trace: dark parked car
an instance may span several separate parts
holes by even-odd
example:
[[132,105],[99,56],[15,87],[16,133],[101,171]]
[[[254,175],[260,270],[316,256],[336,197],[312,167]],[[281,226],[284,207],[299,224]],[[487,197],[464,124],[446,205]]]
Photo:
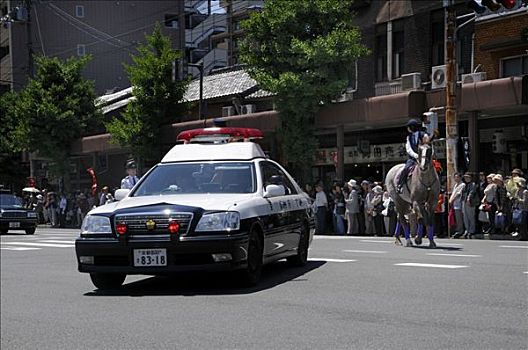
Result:
[[25,208],[22,199],[12,194],[0,193],[0,233],[5,234],[11,230],[24,230],[28,234],[34,234],[37,226],[37,214],[34,210]]

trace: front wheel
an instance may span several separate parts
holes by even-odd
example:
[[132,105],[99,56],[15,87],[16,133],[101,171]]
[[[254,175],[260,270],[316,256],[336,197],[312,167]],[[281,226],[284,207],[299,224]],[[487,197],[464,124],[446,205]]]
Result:
[[309,234],[306,225],[302,225],[301,230],[299,242],[296,255],[288,257],[287,260],[290,265],[300,267],[305,266],[307,262],[308,257],[309,241]]
[[244,285],[248,286],[252,286],[256,285],[259,281],[261,276],[263,263],[263,245],[260,238],[254,230],[250,234],[248,246],[247,266],[242,272],[242,281]]
[[28,235],[33,235],[35,233],[36,229],[37,228],[32,227],[34,228],[25,229],[25,233]]
[[97,288],[102,290],[109,289],[115,289],[120,288],[126,278],[126,274],[99,273],[90,273],[90,277],[93,283]]

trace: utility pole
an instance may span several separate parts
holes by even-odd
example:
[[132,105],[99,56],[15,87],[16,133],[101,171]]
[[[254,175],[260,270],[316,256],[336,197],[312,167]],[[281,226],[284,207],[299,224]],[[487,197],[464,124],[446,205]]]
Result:
[[31,78],[35,77],[34,76],[33,53],[32,43],[31,22],[31,0],[25,0],[27,12],[26,28],[27,38],[28,60],[28,76]]
[[[445,114],[446,128],[446,147],[447,169],[447,189],[448,196],[452,189],[452,184],[454,175],[457,171],[456,166],[456,152],[458,137],[458,124],[456,106],[456,73],[455,50],[456,44],[455,40],[456,14],[452,0],[450,0],[446,10],[447,12],[445,30],[446,52],[446,110]],[[451,237],[450,227],[448,227],[448,233]],[[450,207],[448,202],[448,209]]]
[[197,68],[199,71],[200,76],[199,89],[199,120],[204,120],[204,126],[206,123],[206,117],[205,112],[206,106],[204,105],[203,96],[203,81],[204,69],[203,62],[198,64],[189,63],[188,66]]

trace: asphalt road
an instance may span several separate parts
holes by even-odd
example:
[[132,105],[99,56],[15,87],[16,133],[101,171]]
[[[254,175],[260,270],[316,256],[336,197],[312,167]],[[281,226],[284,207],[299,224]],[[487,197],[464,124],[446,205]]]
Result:
[[88,275],[77,272],[73,244],[76,231],[39,228],[35,235],[10,234],[1,236],[1,349],[342,349],[528,349],[528,242],[468,240],[438,240],[436,250],[395,246],[391,239],[366,237],[316,237],[310,251],[310,263],[304,268],[290,268],[282,261],[266,268],[261,285],[250,289],[238,288],[231,274],[179,274],[171,277],[129,276],[122,291],[102,293],[94,288]]

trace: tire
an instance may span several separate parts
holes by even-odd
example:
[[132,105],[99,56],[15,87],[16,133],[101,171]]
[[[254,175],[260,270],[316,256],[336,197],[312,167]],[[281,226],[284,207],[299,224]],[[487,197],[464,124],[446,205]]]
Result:
[[8,229],[1,229],[0,232],[0,234],[4,235],[8,233]]
[[126,278],[126,274],[99,273],[90,273],[90,277],[93,283],[97,288],[102,290],[111,289],[116,289],[120,288]]
[[247,267],[241,272],[241,276],[243,285],[248,286],[253,286],[257,285],[260,279],[262,271],[263,263],[263,243],[256,232],[252,231],[249,237],[248,248]]
[[34,226],[33,228],[25,229],[25,233],[28,235],[33,235],[35,233],[36,229]]
[[309,239],[309,235],[307,227],[303,224],[301,228],[301,232],[298,246],[296,255],[288,257],[287,260],[290,265],[298,267],[301,267],[306,265],[308,258]]

